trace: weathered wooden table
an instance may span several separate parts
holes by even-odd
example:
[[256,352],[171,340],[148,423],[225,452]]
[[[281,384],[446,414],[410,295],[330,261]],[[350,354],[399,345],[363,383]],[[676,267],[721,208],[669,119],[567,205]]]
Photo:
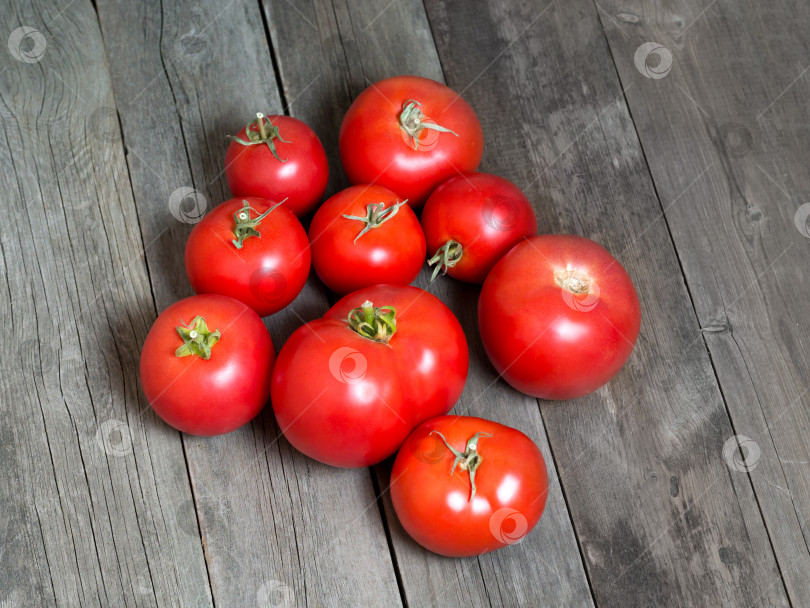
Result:
[[[481,1],[403,0],[221,0],[217,1],[5,0],[0,8],[8,48],[0,52],[2,337],[2,422],[0,428],[0,606],[770,606],[810,606],[809,306],[810,200],[810,4],[801,0],[767,2],[600,0]],[[492,418],[524,430],[542,447],[553,483],[546,512],[537,529],[522,542],[478,559],[446,559],[421,550],[399,527],[386,492],[390,462],[369,470],[332,470],[297,453],[279,436],[270,408],[240,431],[218,438],[183,437],[155,417],[138,389],[138,351],[157,312],[191,292],[183,272],[182,245],[198,214],[229,196],[221,170],[226,139],[258,111],[294,114],[314,127],[331,155],[331,193],[346,185],[336,153],[338,125],[352,99],[371,82],[404,72],[444,80],[467,98],[482,120],[487,144],[482,169],[508,177],[525,190],[536,206],[541,231],[585,234],[611,249],[636,280],[645,316],[636,350],[620,376],[593,395],[571,402],[537,402],[500,382],[484,356],[475,325],[476,289],[445,278],[428,288],[451,306],[468,332],[472,358],[469,382],[455,412]],[[322,314],[330,297],[314,277],[290,308],[266,320],[278,347],[299,324]]]

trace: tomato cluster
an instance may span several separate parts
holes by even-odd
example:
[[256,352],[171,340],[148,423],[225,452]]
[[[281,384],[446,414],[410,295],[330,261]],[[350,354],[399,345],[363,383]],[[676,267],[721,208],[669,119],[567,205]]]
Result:
[[[412,75],[381,80],[361,93],[348,110],[339,132],[339,153],[350,186],[322,203],[330,175],[324,148],[311,128],[293,117],[260,114],[233,137],[225,155],[225,175],[233,198],[212,209],[192,230],[185,246],[185,268],[195,295],[175,303],[160,314],[148,334],[141,353],[140,374],[144,394],[158,416],[182,432],[198,435],[225,434],[251,421],[270,399],[280,431],[295,448],[312,458],[336,467],[366,467],[396,454],[390,484],[392,504],[405,530],[425,548],[447,556],[475,556],[519,541],[538,523],[544,509],[549,486],[545,462],[536,444],[519,430],[481,418],[447,415],[464,392],[469,360],[466,336],[452,311],[432,294],[410,285],[427,261],[434,281],[442,274],[482,286],[478,311],[479,328],[486,352],[500,376],[519,391],[545,399],[571,399],[592,392],[608,382],[628,360],[640,328],[640,305],[633,283],[620,263],[594,241],[575,235],[538,235],[533,204],[517,186],[502,177],[476,172],[483,154],[483,131],[475,112],[460,96],[441,83]],[[311,266],[331,293],[343,296],[320,318],[304,324],[289,337],[277,355],[262,319],[290,305],[305,285]]]

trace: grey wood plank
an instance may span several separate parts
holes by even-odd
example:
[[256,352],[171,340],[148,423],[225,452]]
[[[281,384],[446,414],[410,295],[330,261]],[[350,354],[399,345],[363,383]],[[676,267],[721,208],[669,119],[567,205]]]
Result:
[[13,43],[0,54],[0,188],[2,192],[0,317],[6,332],[0,351],[3,378],[0,382],[0,453],[4,462],[0,472],[0,556],[0,603],[4,606],[212,606],[211,597],[180,435],[157,421],[137,388],[138,350],[155,315],[135,205],[132,197],[97,18],[90,1],[69,2],[5,2],[0,9],[5,34]]
[[[258,4],[243,0],[229,2],[125,3],[99,0],[98,7],[126,144],[135,197],[146,241],[154,244],[145,251],[158,309],[190,293],[182,266],[182,250],[192,224],[178,221],[167,203],[178,187],[196,188],[210,209],[228,196],[222,169],[227,133],[235,133],[257,111],[279,113],[282,109]],[[184,438],[214,598],[218,606],[276,605],[393,606],[401,602],[373,486],[367,471],[337,471],[303,457],[280,437],[269,406],[253,424],[220,438]],[[321,314],[328,305],[322,288],[313,280],[290,307],[267,320],[277,348],[298,325]]]
[[[451,560],[428,552],[413,542],[399,525],[388,498],[390,462],[377,467],[376,473],[404,592],[409,606],[592,605],[590,592],[536,401],[518,394],[502,384],[494,384],[495,375],[488,363],[478,336],[475,316],[477,289],[448,279],[430,286],[424,271],[416,284],[433,292],[449,305],[460,318],[470,343],[471,364],[467,387],[454,412],[491,418],[523,430],[540,445],[548,464],[551,486],[547,509],[537,530],[518,544],[478,559]],[[308,121],[324,140],[334,174],[340,172],[337,151],[337,133],[343,114],[354,97],[372,82],[395,74],[412,73],[443,81],[443,75],[422,3],[417,1],[383,2],[378,1],[346,2],[264,3],[279,69],[292,114]],[[340,173],[331,186],[334,191],[347,183]]]
[[[644,316],[638,345],[627,366],[610,384],[589,397],[570,402],[540,402],[543,415],[597,603],[626,606],[672,605],[697,606],[788,605],[774,556],[750,486],[738,482],[721,457],[724,443],[733,432],[674,251],[600,23],[596,7],[590,2],[523,3],[510,1],[481,5],[430,0],[426,7],[449,84],[465,92],[474,107],[482,109],[486,137],[485,166],[524,187],[535,202],[542,230],[576,232],[595,239],[617,255],[638,286]],[[677,167],[661,163],[685,188],[706,167],[693,147],[683,148],[693,162]],[[647,121],[659,120],[661,105],[651,104]],[[627,84],[628,97],[647,83]],[[676,189],[663,202],[679,196]]]
[[[806,168],[810,147],[806,136],[810,113],[807,106],[810,7],[804,2],[782,0],[765,5],[724,2],[663,2],[658,9],[667,19],[655,18],[642,2],[604,2],[601,16],[619,74],[628,91],[627,97],[683,268],[702,329],[736,433],[751,438],[749,458],[731,470],[735,486],[748,487],[750,478],[793,605],[805,605],[810,594],[810,554],[808,550],[810,509],[810,448],[805,435],[810,422],[810,362],[805,345],[809,327],[805,310],[810,292],[806,259],[810,244],[807,223],[810,182]],[[652,40],[671,53],[672,68],[663,78],[645,78],[633,62],[639,45]],[[691,176],[706,171],[690,188]]]

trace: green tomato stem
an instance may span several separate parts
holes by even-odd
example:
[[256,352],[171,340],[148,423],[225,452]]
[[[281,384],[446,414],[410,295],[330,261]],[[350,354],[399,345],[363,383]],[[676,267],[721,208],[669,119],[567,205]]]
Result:
[[213,346],[220,340],[221,334],[218,329],[211,332],[208,328],[204,318],[201,316],[196,316],[189,325],[184,324],[175,328],[183,341],[183,345],[177,348],[174,355],[178,357],[194,356],[198,356],[206,360],[210,359]]
[[399,119],[400,128],[406,132],[411,137],[414,149],[418,149],[420,135],[424,129],[430,129],[445,133],[449,133],[458,137],[460,135],[449,129],[432,122],[424,122],[426,118],[421,110],[422,104],[419,102],[411,99],[406,101],[401,112]]
[[276,159],[281,162],[285,162],[289,159],[280,159],[275,146],[275,140],[286,143],[292,143],[282,138],[278,127],[274,125],[259,111],[256,120],[251,122],[246,125],[246,133],[247,141],[236,136],[227,135],[227,138],[240,144],[245,146],[266,144]]
[[285,199],[270,208],[256,217],[251,218],[250,212],[258,213],[249,205],[248,201],[243,199],[243,207],[233,214],[235,222],[233,230],[236,239],[231,241],[237,249],[241,249],[243,245],[244,240],[253,236],[261,238],[261,235],[257,228],[261,221],[271,212],[288,199]]
[[400,208],[407,203],[408,198],[403,201],[398,203],[391,207],[385,208],[385,202],[367,204],[367,216],[362,216],[342,215],[343,218],[364,222],[364,226],[354,239],[354,244],[363,235],[372,229],[378,228],[384,223],[395,216]]
[[462,259],[463,249],[461,243],[453,240],[449,240],[437,250],[433,257],[428,260],[428,266],[436,265],[431,277],[431,282],[436,279],[440,272],[444,275],[448,269],[456,265]]
[[484,437],[492,437],[492,434],[481,432],[474,434],[467,442],[463,453],[450,446],[443,434],[438,431],[432,430],[430,435],[436,434],[440,437],[447,447],[453,453],[455,459],[449,475],[453,476],[457,466],[463,471],[468,471],[471,485],[471,491],[468,503],[472,501],[476,493],[475,478],[475,473],[480,466],[483,460],[482,456],[477,452],[477,446],[479,438]]
[[387,344],[396,331],[396,310],[391,307],[374,307],[370,301],[365,301],[361,306],[352,310],[347,317],[350,328],[365,338],[381,343]]

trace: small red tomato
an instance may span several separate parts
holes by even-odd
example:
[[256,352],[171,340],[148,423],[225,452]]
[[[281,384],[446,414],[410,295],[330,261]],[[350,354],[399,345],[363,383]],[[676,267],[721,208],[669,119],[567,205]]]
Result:
[[480,418],[461,416],[441,416],[424,422],[412,432],[400,449],[393,466],[390,489],[393,506],[403,527],[419,544],[436,553],[452,557],[476,556],[518,542],[535,527],[543,513],[548,493],[548,480],[545,462],[539,449],[530,438],[516,429]]
[[363,467],[377,463],[394,453],[411,430],[422,420],[448,412],[463,391],[468,366],[468,349],[462,329],[450,310],[434,296],[415,287],[394,285],[379,285],[358,291],[343,298],[322,318],[309,322],[294,332],[281,349],[272,376],[272,404],[279,427],[292,445],[305,454],[329,465],[343,467]]
[[536,216],[529,200],[518,187],[506,179],[486,173],[472,173],[451,178],[438,187],[429,198],[422,212],[422,226],[424,230],[429,253],[433,256],[428,263],[435,266],[433,278],[441,271],[457,279],[472,283],[482,283],[489,271],[502,256],[521,240],[537,233]]
[[166,423],[185,433],[207,436],[226,433],[242,426],[254,418],[264,406],[270,396],[270,374],[275,355],[271,338],[262,321],[254,311],[235,299],[220,295],[197,295],[174,303],[161,313],[151,328],[144,343],[140,360],[140,379],[145,396],[154,410]]
[[256,120],[250,123],[232,138],[225,157],[225,176],[233,197],[259,197],[272,200],[284,200],[284,204],[299,217],[314,209],[321,201],[327,186],[328,178],[328,167],[327,158],[322,144],[310,127],[300,120],[288,116],[278,115],[265,116],[258,112]]
[[217,293],[233,297],[249,306],[261,316],[273,314],[292,302],[304,286],[309,273],[311,258],[309,243],[305,231],[293,213],[282,205],[258,198],[249,197],[245,199],[231,199],[219,205],[211,211],[194,227],[187,241],[185,251],[186,274],[196,294]]
[[494,266],[483,284],[478,307],[479,327],[485,349],[496,370],[510,384],[521,392],[546,399],[571,399],[590,393],[608,382],[623,366],[633,349],[639,332],[641,316],[639,300],[631,279],[619,262],[601,246],[586,238],[573,235],[543,235],[528,239],[514,247]]
[[314,268],[326,286],[338,293],[343,294],[368,286],[382,283],[395,284],[410,284],[421,270],[426,251],[425,239],[417,217],[411,208],[388,189],[373,185],[352,186],[327,200],[315,213],[309,230]]
[[462,172],[475,171],[481,161],[483,150],[483,133],[477,115],[465,100],[444,84],[418,76],[399,76],[379,81],[362,92],[349,108],[340,128],[339,145],[341,161],[351,184],[375,183],[390,189],[409,201],[410,206],[420,207],[433,189],[445,180]]

